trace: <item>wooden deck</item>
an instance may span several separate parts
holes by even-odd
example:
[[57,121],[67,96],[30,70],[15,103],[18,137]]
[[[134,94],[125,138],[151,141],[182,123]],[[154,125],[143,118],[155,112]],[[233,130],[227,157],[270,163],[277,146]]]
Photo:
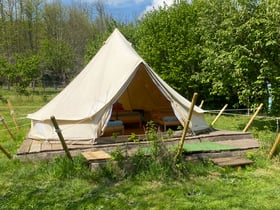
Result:
[[[197,152],[193,154],[185,154],[186,159],[198,159],[224,157],[236,155],[236,154],[241,155],[249,151],[255,150],[259,148],[259,144],[257,140],[252,137],[251,133],[247,133],[230,131],[214,131],[209,133],[193,136],[187,136],[184,143],[193,142],[213,142],[234,147],[234,148],[224,151],[209,151]],[[89,141],[65,141],[70,151],[71,155],[77,155],[87,151],[99,151],[101,150],[109,153],[117,147],[125,148],[129,154],[130,154],[136,151],[139,147],[139,145],[149,147],[149,142],[145,141],[135,142],[128,142],[128,135],[114,137],[102,137],[95,140],[95,142]],[[25,139],[18,150],[16,157],[22,160],[41,160],[50,159],[60,155],[66,155],[60,142],[52,140],[52,141],[43,140]],[[164,138],[165,145],[177,145],[180,139],[181,132],[177,132],[171,138]],[[142,139],[146,136],[139,134],[139,138]]]
[[232,156],[234,157],[230,157],[214,158],[212,159],[213,163],[217,164],[218,165],[223,167],[224,166],[241,166],[250,165],[254,163],[252,160],[250,160],[240,157]]

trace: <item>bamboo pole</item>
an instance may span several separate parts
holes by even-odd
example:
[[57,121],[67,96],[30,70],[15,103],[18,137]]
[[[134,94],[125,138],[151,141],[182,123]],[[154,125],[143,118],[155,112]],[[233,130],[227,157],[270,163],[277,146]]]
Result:
[[216,117],[211,124],[212,127],[215,123],[220,117],[226,108],[227,108],[228,104],[224,104],[226,105],[221,109],[219,113]]
[[67,156],[70,160],[73,160],[68,148],[65,142],[64,138],[60,129],[54,116],[51,116],[51,120],[55,128],[55,130],[60,140],[64,150]]
[[243,130],[243,132],[246,132],[250,126],[257,115],[261,109],[263,105],[263,103],[261,103],[254,114],[249,121]]
[[185,123],[182,135],[180,140],[178,149],[176,154],[174,158],[174,163],[177,163],[179,158],[180,156],[181,158],[182,152],[182,151],[186,135],[187,131],[189,127],[190,122],[192,115],[193,109],[195,105],[198,94],[194,92],[192,100],[187,117],[187,119]]
[[269,153],[268,158],[271,159],[276,150],[278,145],[279,145],[280,141],[280,133],[279,133],[277,138],[276,138],[273,146]]
[[0,121],[2,121],[2,123],[6,130],[9,134],[14,141],[15,139],[14,135],[13,135],[5,121],[4,117],[0,115]]
[[199,106],[199,108],[203,108],[202,107],[204,103],[204,100],[202,100]]
[[7,101],[10,112],[11,115],[17,130],[18,131],[19,131],[19,127],[17,122],[15,113],[13,107],[13,106],[10,100],[8,98]]
[[10,159],[12,159],[12,156],[4,147],[0,145],[0,150]]

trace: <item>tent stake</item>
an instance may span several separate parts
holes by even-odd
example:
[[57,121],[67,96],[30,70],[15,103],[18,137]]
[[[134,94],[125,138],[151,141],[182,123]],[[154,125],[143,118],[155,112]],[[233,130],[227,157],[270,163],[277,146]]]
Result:
[[277,138],[276,138],[273,146],[269,153],[268,158],[271,159],[276,150],[278,145],[279,145],[280,141],[280,133],[279,133]]
[[60,129],[56,120],[54,116],[51,116],[51,120],[55,128],[55,130],[60,140],[64,150],[67,156],[70,160],[73,160],[68,148],[65,142],[64,138]]
[[10,113],[13,119],[15,125],[17,129],[17,131],[19,131],[19,127],[17,122],[15,113],[11,102],[8,98],[7,100],[8,106],[10,110]]
[[225,106],[221,109],[219,113],[216,117],[211,124],[212,128],[213,126],[218,119],[219,119],[221,115],[227,107],[228,105],[229,104],[225,104]]
[[12,157],[10,153],[2,146],[0,144],[0,150],[10,159],[12,159]]
[[182,135],[180,141],[178,149],[176,154],[174,158],[174,163],[177,163],[179,158],[180,156],[181,158],[182,152],[182,151],[186,135],[187,131],[189,127],[190,122],[192,115],[193,109],[195,105],[198,94],[194,92],[192,100],[187,117],[187,119],[185,123]]
[[202,107],[204,103],[204,100],[202,100],[199,106],[199,108],[203,108]]
[[243,132],[246,132],[251,124],[252,124],[253,121],[261,109],[263,105],[263,103],[261,103],[254,114],[249,121],[243,130]]
[[0,121],[2,121],[2,123],[5,128],[13,140],[15,140],[15,138],[9,128],[5,121],[4,117],[0,115]]

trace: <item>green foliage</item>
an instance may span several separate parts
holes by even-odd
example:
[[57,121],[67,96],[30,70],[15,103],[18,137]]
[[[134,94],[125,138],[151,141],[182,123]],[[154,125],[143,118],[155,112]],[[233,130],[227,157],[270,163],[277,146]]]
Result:
[[87,177],[89,174],[89,170],[87,165],[83,158],[80,156],[73,158],[73,161],[66,157],[59,157],[52,160],[48,163],[47,169],[48,170],[44,169],[44,176],[49,176],[53,178],[60,179],[69,179],[77,177]]
[[196,35],[195,26],[196,19],[195,14],[190,5],[183,1],[182,2],[171,7],[163,7],[158,10],[147,13],[140,21],[135,33],[136,39],[136,47],[138,51],[144,58],[161,76],[169,84],[181,93],[187,96],[190,96],[196,85],[192,81],[190,76],[195,72],[198,61],[198,55],[199,49],[197,44],[198,38]]
[[130,133],[132,134],[128,137],[128,141],[139,142],[140,140],[138,136],[134,133]]
[[167,131],[168,138],[173,137],[171,136],[175,133],[174,132],[173,130],[169,128]]
[[260,1],[249,0],[241,1],[197,0],[190,3],[181,1],[170,7],[165,7],[147,14],[140,20],[135,32],[136,36],[137,49],[148,63],[170,84],[183,95],[190,99],[192,92],[199,92],[200,97],[206,101],[205,107],[211,108],[223,105],[227,103],[234,107],[254,107],[261,103],[265,104],[264,110],[268,111],[268,99],[269,95],[268,84],[272,87],[273,100],[271,113],[276,113],[279,109],[278,105],[279,85],[279,75],[278,66],[279,48],[278,44],[279,36],[277,26],[279,22],[278,8],[280,7],[279,2],[266,0]]
[[74,57],[73,52],[70,48],[67,43],[63,41],[53,40],[46,40],[42,41],[42,47],[40,52],[42,60],[42,68],[44,73],[47,74],[51,75],[52,79],[55,80],[68,74],[73,65],[73,59]]
[[153,142],[158,140],[157,130],[157,126],[156,126],[155,122],[151,121],[148,121],[146,125],[145,132],[146,137],[145,138],[144,140],[148,141],[152,141]]

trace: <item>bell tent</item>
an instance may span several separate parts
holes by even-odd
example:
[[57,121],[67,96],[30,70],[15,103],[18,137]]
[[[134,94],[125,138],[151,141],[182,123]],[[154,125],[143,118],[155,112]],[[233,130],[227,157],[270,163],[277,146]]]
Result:
[[[182,125],[186,119],[188,111],[190,106],[190,102],[178,93],[159,77],[137,53],[123,35],[116,28],[98,52],[78,75],[73,80],[70,84],[66,87],[54,98],[48,103],[36,112],[28,115],[31,120],[31,128],[28,137],[34,139],[43,139],[47,140],[58,139],[57,135],[50,119],[51,116],[55,116],[59,125],[63,135],[66,140],[94,140],[102,135],[111,117],[114,104],[119,103],[122,109],[131,111],[140,110],[146,115],[147,120],[154,120],[150,117],[170,111]],[[200,132],[209,128],[204,119],[203,110],[195,105],[190,125],[191,130],[195,133]]]

